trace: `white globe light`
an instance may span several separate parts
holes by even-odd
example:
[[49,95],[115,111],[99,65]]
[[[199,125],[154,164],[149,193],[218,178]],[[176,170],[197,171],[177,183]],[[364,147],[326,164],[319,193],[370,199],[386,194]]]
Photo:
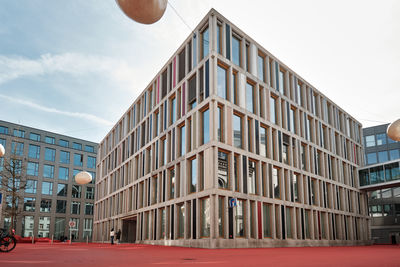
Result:
[[75,175],[75,182],[79,184],[84,185],[90,183],[92,181],[92,177],[91,174],[85,171],[82,171]]
[[0,157],[3,157],[5,153],[5,149],[3,145],[1,143],[0,146]]
[[167,5],[167,0],[116,0],[116,1],[120,8],[128,17],[137,22],[144,24],[151,24],[157,22],[163,15],[166,9]]
[[389,125],[387,129],[387,134],[392,140],[396,141],[400,141],[400,118]]

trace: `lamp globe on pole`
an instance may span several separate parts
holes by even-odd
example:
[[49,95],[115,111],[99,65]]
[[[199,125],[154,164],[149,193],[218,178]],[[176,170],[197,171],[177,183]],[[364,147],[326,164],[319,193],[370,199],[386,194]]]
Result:
[[392,140],[396,141],[400,141],[400,118],[389,125],[387,129],[387,134]]
[[84,185],[90,183],[92,180],[93,179],[91,174],[85,171],[82,171],[75,175],[75,182],[81,185]]
[[166,0],[116,0],[117,3],[121,10],[130,18],[135,21],[139,23],[146,24],[152,24],[160,20],[164,13],[166,9],[168,1]]

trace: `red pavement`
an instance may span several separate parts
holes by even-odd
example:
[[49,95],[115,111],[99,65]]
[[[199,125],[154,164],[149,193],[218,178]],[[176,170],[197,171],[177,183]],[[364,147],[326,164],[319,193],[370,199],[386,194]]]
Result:
[[64,267],[94,266],[98,267],[109,266],[225,266],[308,266],[340,266],[376,266],[380,267],[389,266],[400,266],[400,246],[383,245],[379,246],[335,247],[274,248],[242,249],[205,249],[126,244],[112,246],[108,244],[89,244],[75,243],[71,245],[65,244],[18,244],[14,251],[7,253],[0,253],[0,267],[17,266],[38,266],[43,267],[47,266]]

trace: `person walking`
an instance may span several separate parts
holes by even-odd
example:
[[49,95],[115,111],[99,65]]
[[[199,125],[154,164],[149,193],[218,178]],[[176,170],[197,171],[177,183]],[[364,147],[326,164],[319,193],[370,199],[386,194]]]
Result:
[[114,243],[114,239],[115,233],[114,232],[114,228],[112,228],[110,232],[111,245],[115,244]]
[[119,229],[116,234],[116,238],[118,246],[120,244],[121,232],[121,230]]

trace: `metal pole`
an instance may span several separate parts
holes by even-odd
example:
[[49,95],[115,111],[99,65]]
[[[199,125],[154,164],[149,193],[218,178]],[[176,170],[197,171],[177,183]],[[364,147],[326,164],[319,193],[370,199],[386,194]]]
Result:
[[54,236],[55,235],[52,235],[51,244],[53,244]]
[[34,237],[33,232],[31,238],[32,236],[32,244],[34,244]]
[[72,233],[71,229],[69,229],[70,235],[70,246],[72,243],[72,236],[71,231]]
[[86,244],[88,244],[88,236],[86,236]]

